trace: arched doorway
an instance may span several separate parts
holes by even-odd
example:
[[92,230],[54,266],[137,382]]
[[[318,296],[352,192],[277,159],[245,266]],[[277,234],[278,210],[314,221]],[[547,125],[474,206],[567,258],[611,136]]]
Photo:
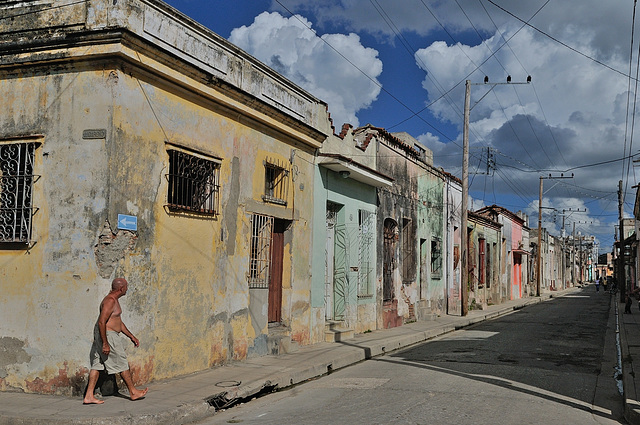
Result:
[[383,260],[383,301],[387,302],[392,301],[394,297],[393,284],[393,274],[397,264],[396,257],[396,245],[398,237],[398,226],[396,221],[390,218],[386,218],[384,222],[384,237]]
[[383,229],[383,290],[383,303],[382,310],[383,328],[390,328],[402,325],[403,318],[398,315],[397,306],[398,301],[395,296],[395,287],[394,283],[398,261],[397,260],[398,224],[395,220],[388,218],[384,220]]

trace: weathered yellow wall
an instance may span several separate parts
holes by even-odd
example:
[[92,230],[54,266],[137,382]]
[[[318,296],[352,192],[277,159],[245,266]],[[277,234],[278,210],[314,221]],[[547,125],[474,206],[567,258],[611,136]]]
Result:
[[[124,321],[141,342],[140,348],[127,350],[135,381],[141,382],[181,375],[252,355],[266,354],[265,350],[255,346],[256,338],[267,333],[267,328],[252,323],[251,303],[246,276],[249,263],[250,214],[260,207],[282,218],[293,219],[291,230],[286,233],[283,281],[283,323],[290,328],[291,338],[305,345],[319,338],[311,334],[309,251],[311,236],[313,160],[310,150],[295,146],[295,181],[291,181],[289,206],[263,206],[264,168],[257,165],[265,154],[289,160],[293,146],[260,127],[199,97],[169,85],[161,87],[134,74],[111,69],[0,79],[0,98],[4,112],[0,117],[0,141],[21,134],[42,134],[42,143],[36,154],[36,173],[43,176],[35,185],[34,205],[39,208],[33,223],[35,245],[29,250],[0,250],[0,342],[11,349],[1,355],[0,390],[19,390],[48,393],[79,394],[84,388],[92,332],[101,299],[108,291],[111,278],[125,276],[131,288],[122,300]],[[170,213],[164,206],[166,202],[169,144],[174,143],[221,159],[221,213],[215,218]],[[129,214],[138,217],[138,234],[116,230],[116,214]],[[107,129],[106,139],[84,140],[81,133],[86,129]],[[107,235],[111,245],[99,245],[100,235]],[[121,251],[105,251],[124,240]],[[106,257],[97,265],[96,247]]]
[[104,210],[107,203],[105,177],[106,148],[104,140],[81,140],[82,128],[105,128],[109,105],[95,100],[102,98],[107,88],[102,71],[70,75],[63,72],[40,76],[26,75],[0,79],[0,100],[4,113],[0,115],[0,142],[16,136],[41,135],[35,140],[42,142],[35,155],[35,173],[42,176],[34,185],[33,205],[38,209],[33,218],[33,246],[29,249],[0,249],[0,343],[6,348],[0,356],[0,389],[18,389],[37,392],[80,391],[87,364],[89,341],[100,298],[107,292],[107,282],[97,277],[93,249],[104,218]]

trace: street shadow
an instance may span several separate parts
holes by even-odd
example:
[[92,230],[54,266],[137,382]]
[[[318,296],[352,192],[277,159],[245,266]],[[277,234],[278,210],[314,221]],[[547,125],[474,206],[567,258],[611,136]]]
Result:
[[[484,383],[568,406],[603,418],[619,420],[614,410],[603,406],[594,406],[594,390],[598,377],[614,379],[614,371],[601,371],[612,297],[604,291],[596,293],[594,287],[587,287],[573,295],[556,298],[551,302],[532,305],[511,314],[470,326],[459,333],[453,333],[378,357],[374,361],[413,367]],[[341,344],[362,348],[367,359],[372,359],[371,350],[367,347],[347,342]]]

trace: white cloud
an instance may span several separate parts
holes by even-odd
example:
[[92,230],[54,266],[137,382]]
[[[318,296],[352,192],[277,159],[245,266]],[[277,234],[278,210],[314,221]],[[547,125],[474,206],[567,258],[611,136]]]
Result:
[[[482,169],[482,158],[478,146],[495,148],[496,169],[492,176],[474,175],[470,190],[489,200],[497,194],[510,194],[521,206],[538,197],[539,175],[554,171],[574,173],[576,178],[557,184],[545,181],[545,198],[556,208],[565,209],[578,204],[592,208],[579,221],[600,234],[609,237],[616,205],[615,193],[621,174],[622,162],[614,162],[595,167],[589,165],[620,158],[629,153],[630,128],[624,128],[627,121],[627,91],[636,89],[623,74],[628,72],[631,50],[630,42],[633,2],[621,0],[572,0],[561,2],[521,2],[493,0],[499,7],[487,1],[465,0],[450,2],[439,0],[408,0],[400,2],[392,0],[331,0],[323,1],[291,0],[286,5],[292,11],[313,16],[320,28],[345,28],[349,31],[372,34],[379,42],[397,45],[394,50],[402,50],[392,25],[414,44],[416,65],[426,72],[423,84],[430,103],[455,86],[446,100],[441,99],[430,107],[430,113],[460,130],[452,142],[442,143],[435,132],[414,137],[433,150],[435,165],[460,176],[464,90],[464,79],[480,84],[486,74],[494,82],[504,82],[508,74],[514,82],[522,82],[531,74],[534,83],[527,85],[499,85],[487,94],[488,86],[472,86],[471,90],[470,165]],[[531,23],[537,30],[526,26],[501,8]],[[632,166],[629,187],[638,180]],[[537,221],[536,208],[530,216]],[[276,11],[280,6],[274,2],[271,7]],[[386,55],[391,49],[379,48]],[[630,153],[636,153],[639,149],[635,145]]]
[[313,14],[321,27],[342,25],[352,31],[369,33],[392,39],[395,34],[394,30],[426,36],[446,29],[448,34],[441,36],[448,44],[453,42],[449,34],[455,38],[465,33],[470,34],[480,43],[480,35],[493,34],[497,27],[502,28],[507,24],[522,26],[522,22],[513,17],[510,13],[534,26],[544,32],[569,43],[578,40],[593,46],[596,56],[603,60],[617,54],[628,55],[628,46],[620,40],[629,40],[633,3],[625,0],[573,0],[558,2],[532,2],[495,0],[496,6],[487,1],[469,0],[448,1],[436,0],[377,0],[373,2],[369,0],[290,0],[286,2],[287,11],[277,1],[272,1],[271,9],[283,12],[306,13]]
[[334,124],[338,128],[345,122],[356,126],[360,124],[356,115],[359,110],[369,107],[378,96],[381,89],[377,79],[382,72],[382,63],[376,50],[363,46],[357,34],[325,34],[320,37],[310,30],[311,24],[306,18],[297,15],[287,19],[276,12],[271,13],[265,12],[256,17],[251,26],[243,26],[232,31],[229,40],[245,50],[320,99],[328,103]]
[[[549,172],[568,170],[576,175],[571,184],[596,190],[615,192],[620,175],[621,162],[596,167],[583,166],[623,157],[624,119],[627,96],[628,80],[615,72],[525,28],[510,41],[510,48],[519,53],[517,57],[506,47],[495,54],[500,63],[492,58],[468,79],[475,83],[481,83],[485,74],[490,76],[490,82],[503,83],[508,72],[514,82],[523,82],[530,73],[534,82],[530,85],[498,85],[487,94],[491,86],[482,84],[471,86],[471,112],[470,116],[471,164],[480,160],[473,146],[490,146],[497,149],[496,191],[503,193],[519,193],[522,199],[537,197],[538,177]],[[462,80],[491,54],[486,46],[447,45],[441,42],[436,42],[417,52],[418,64],[427,64],[429,75],[423,82],[431,102],[441,95],[433,81],[445,87],[452,87]],[[426,145],[434,148],[434,159],[438,165],[460,167],[460,145],[430,141]],[[462,111],[452,109],[448,103],[440,101],[431,107],[435,114],[459,126],[462,122]],[[566,41],[588,55],[597,56],[598,50],[586,41],[593,39],[577,31]],[[564,184],[554,188],[550,195],[565,198],[580,196],[579,190]],[[451,94],[452,104],[464,105],[464,88],[462,84]],[[625,58],[614,54],[609,57],[608,64],[617,69],[625,69]],[[485,41],[494,52],[502,41],[497,34]],[[586,219],[592,227],[601,226],[600,219]],[[478,177],[475,182],[484,182],[484,177]],[[514,33],[512,27],[506,35]]]

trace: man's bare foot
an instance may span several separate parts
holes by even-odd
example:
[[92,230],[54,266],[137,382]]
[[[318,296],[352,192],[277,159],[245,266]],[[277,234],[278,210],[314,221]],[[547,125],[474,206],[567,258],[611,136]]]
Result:
[[148,391],[148,388],[146,388],[142,390],[136,390],[134,393],[130,394],[130,399],[133,401],[140,399],[144,397]]
[[102,404],[105,402],[102,400],[98,399],[93,396],[86,396],[83,400],[83,404],[87,405],[90,404]]

